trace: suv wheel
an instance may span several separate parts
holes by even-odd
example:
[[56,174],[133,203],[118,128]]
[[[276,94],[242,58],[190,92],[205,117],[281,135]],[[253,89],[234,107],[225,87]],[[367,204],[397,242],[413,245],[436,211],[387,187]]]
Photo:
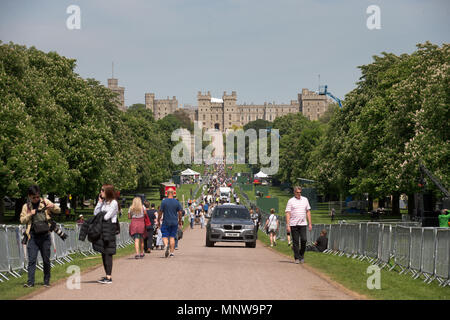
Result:
[[245,245],[246,247],[251,248],[255,248],[256,246],[256,241],[254,242],[246,242]]
[[209,240],[207,236],[206,241],[206,247],[213,247],[214,246],[214,242]]

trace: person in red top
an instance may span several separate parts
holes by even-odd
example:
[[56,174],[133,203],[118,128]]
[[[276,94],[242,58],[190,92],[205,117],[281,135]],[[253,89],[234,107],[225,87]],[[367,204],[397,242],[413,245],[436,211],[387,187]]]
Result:
[[146,231],[145,228],[145,218],[144,216],[146,213],[140,197],[135,197],[132,202],[132,204],[129,209],[128,216],[131,221],[129,229],[130,236],[134,239],[135,243],[135,250],[136,252],[135,259],[140,259],[145,256],[144,251],[144,240]]
[[[294,196],[288,201],[285,212],[286,212],[286,224],[287,232],[291,233],[292,239],[295,263],[304,263],[304,254],[306,249],[307,235],[307,219],[309,223],[308,231],[312,230],[311,214],[310,211],[311,207],[307,198],[301,196],[302,188],[298,186],[294,188]],[[299,245],[299,237],[300,239],[300,248]]]

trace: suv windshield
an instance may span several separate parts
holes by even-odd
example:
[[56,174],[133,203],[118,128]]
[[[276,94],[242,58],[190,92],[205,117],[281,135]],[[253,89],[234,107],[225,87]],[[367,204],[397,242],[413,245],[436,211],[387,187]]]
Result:
[[243,208],[216,208],[214,211],[212,218],[226,218],[245,219],[250,219],[250,215],[248,210]]

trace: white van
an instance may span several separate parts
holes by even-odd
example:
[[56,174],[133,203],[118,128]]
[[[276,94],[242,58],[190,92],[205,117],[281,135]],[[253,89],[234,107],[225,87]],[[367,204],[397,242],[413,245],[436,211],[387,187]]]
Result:
[[230,202],[231,192],[231,188],[227,187],[221,187],[219,188],[220,196],[220,200],[227,201],[225,202]]

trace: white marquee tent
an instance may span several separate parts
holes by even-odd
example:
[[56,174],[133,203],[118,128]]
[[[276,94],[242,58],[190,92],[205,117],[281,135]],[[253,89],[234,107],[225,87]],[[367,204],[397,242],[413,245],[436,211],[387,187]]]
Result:
[[258,173],[254,175],[254,177],[259,178],[268,178],[269,176],[261,171],[259,172]]
[[181,175],[184,176],[197,176],[201,174],[188,168],[187,170],[181,172]]

